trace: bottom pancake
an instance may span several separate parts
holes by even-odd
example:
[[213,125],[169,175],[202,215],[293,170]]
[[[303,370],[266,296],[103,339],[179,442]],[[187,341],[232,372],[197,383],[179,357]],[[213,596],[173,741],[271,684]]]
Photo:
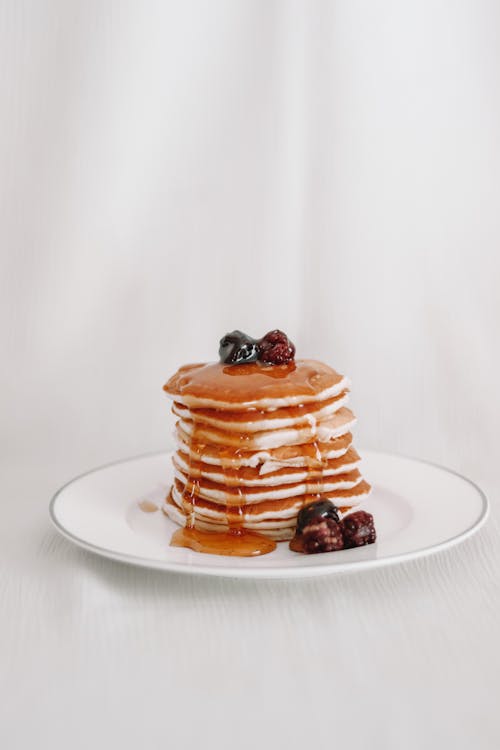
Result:
[[[285,541],[293,538],[295,531],[295,526],[267,529],[261,528],[255,528],[244,524],[242,528],[256,532],[276,541]],[[203,518],[195,518],[194,527],[202,531],[222,532],[223,533],[228,532],[230,526],[219,523],[215,523]],[[180,526],[185,526],[187,518],[176,506],[169,503],[165,503],[162,509],[166,516]]]

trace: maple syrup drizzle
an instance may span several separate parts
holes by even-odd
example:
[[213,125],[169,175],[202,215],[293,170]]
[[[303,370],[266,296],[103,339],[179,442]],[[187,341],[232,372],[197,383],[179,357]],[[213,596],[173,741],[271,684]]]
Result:
[[[188,458],[188,464],[187,479],[182,494],[182,503],[184,510],[187,514],[186,519],[186,528],[195,531],[196,513],[196,503],[200,488],[200,478],[193,478],[191,469],[192,467],[192,455],[190,451]],[[193,427],[193,439],[196,439],[197,428],[195,424]]]
[[320,443],[316,437],[309,442],[301,446],[304,455],[311,459],[311,466],[319,470],[319,477],[316,475],[314,483],[306,483],[306,492],[302,499],[302,507],[316,501],[321,499],[321,493],[317,489],[318,480],[321,485],[325,477],[325,471],[328,465],[328,459],[321,454]]
[[[276,547],[276,542],[260,534],[251,532],[244,528],[244,501],[242,487],[236,484],[237,491],[240,498],[240,502],[225,506],[226,520],[228,530],[224,532],[204,531],[196,527],[196,504],[200,489],[200,478],[195,478],[192,474],[193,454],[191,448],[192,443],[196,443],[202,459],[204,445],[199,441],[198,428],[193,423],[193,431],[190,437],[189,446],[187,480],[182,491],[182,504],[186,517],[186,525],[174,532],[170,541],[171,546],[186,547],[198,552],[230,556],[256,556],[266,554],[273,551]],[[222,468],[224,478],[231,481],[234,486],[237,480],[239,462],[237,461],[238,453],[230,449]]]

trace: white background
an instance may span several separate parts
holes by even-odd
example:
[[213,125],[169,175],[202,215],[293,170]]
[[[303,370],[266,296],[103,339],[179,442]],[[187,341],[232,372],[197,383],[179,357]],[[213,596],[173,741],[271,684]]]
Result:
[[[498,430],[500,177],[500,5],[494,0],[251,2],[8,2],[0,0],[0,325],[2,329],[1,435],[3,488],[0,533],[0,659],[2,748],[163,747],[333,747],[494,749],[500,745],[499,688],[500,561],[497,510]],[[439,461],[475,479],[489,491],[494,517],[476,540],[436,559],[362,576],[292,584],[197,580],[120,567],[72,548],[48,528],[47,503],[59,484],[98,463],[168,446],[171,423],[161,385],[182,362],[216,359],[219,337],[236,327],[257,336],[276,326],[287,331],[301,355],[322,358],[352,378],[358,444]]]

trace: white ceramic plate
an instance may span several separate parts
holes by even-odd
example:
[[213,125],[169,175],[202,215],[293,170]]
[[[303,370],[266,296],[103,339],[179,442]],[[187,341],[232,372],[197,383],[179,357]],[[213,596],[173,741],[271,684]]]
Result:
[[74,479],[56,494],[50,505],[50,516],[58,531],[75,544],[108,558],[146,567],[186,573],[249,578],[287,578],[312,576],[373,568],[427,555],[457,544],[478,530],[487,517],[488,505],[484,493],[468,479],[436,465],[394,455],[365,451],[363,455],[363,474],[375,487],[364,507],[374,514],[378,538],[376,543],[362,548],[312,555],[303,555],[289,551],[287,543],[282,543],[270,554],[254,558],[240,558],[211,555],[169,546],[170,535],[178,527],[160,511],[145,513],[138,504],[146,499],[159,506],[166,495],[172,476],[170,454],[164,453],[138,457],[99,468]]

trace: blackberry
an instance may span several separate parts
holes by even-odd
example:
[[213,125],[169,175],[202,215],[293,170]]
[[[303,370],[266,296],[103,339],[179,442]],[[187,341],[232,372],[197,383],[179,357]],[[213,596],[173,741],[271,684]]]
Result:
[[259,352],[259,359],[266,364],[273,364],[278,365],[285,364],[293,360],[295,355],[295,346],[282,331],[276,329],[269,332],[258,342]]
[[365,511],[356,511],[345,516],[340,523],[344,539],[344,544],[346,548],[350,548],[362,546],[376,542],[376,533],[373,516]]
[[322,520],[316,519],[304,528],[300,535],[304,553],[309,554],[328,552],[340,550],[344,548],[344,541],[340,524],[331,518],[323,518]]

